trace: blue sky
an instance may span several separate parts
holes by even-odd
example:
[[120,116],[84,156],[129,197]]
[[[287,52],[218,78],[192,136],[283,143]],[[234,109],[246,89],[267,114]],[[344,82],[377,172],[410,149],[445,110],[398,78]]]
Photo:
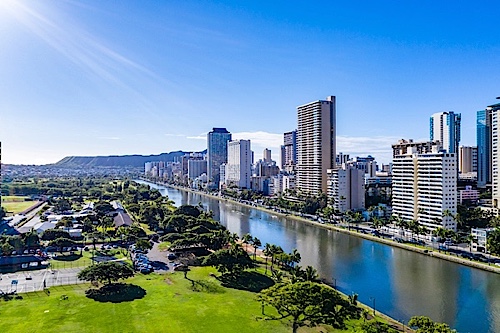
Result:
[[355,155],[373,154],[380,162],[390,162],[390,145],[400,138],[428,139],[429,115],[442,111],[462,112],[462,144],[475,145],[475,112],[495,102],[500,93],[500,43],[498,23],[499,4],[495,1],[318,1],[299,2],[281,1],[153,1],[1,0],[0,5],[0,136],[3,163],[43,164],[55,162],[67,155],[85,156],[135,154],[153,154],[176,150],[202,150],[206,147],[205,134],[213,127],[226,127],[237,138],[249,138],[258,158],[265,147],[270,147],[277,159],[282,133],[296,128],[296,106],[332,95],[337,95],[338,151]]

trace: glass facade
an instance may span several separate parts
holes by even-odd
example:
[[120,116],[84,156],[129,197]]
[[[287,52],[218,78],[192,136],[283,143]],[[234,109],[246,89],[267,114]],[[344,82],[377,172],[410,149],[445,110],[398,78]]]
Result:
[[488,118],[489,112],[486,110],[477,111],[477,179],[477,183],[478,187],[485,187],[487,183],[491,183],[490,166],[490,162],[491,158],[490,153],[490,123]]
[[220,167],[222,163],[227,163],[228,151],[228,143],[232,138],[231,133],[224,128],[213,128],[213,130],[207,134],[207,155],[208,157],[207,174],[209,180],[213,186],[218,187],[220,180]]

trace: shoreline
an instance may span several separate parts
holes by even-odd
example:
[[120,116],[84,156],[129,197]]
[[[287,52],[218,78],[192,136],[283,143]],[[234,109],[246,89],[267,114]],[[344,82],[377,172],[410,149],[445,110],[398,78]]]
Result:
[[155,184],[189,192],[222,201],[234,203],[244,207],[256,209],[275,215],[306,223],[326,229],[333,230],[357,237],[369,240],[410,251],[435,258],[461,264],[472,268],[479,269],[493,273],[500,274],[500,266],[484,264],[448,254],[434,251],[436,249],[427,249],[415,247],[411,245],[400,243],[387,239],[346,229],[330,224],[324,224],[306,219],[302,217],[291,214],[287,214],[279,212],[260,206],[254,206],[239,202],[232,199],[224,198],[203,192],[196,191],[192,189],[170,184]]

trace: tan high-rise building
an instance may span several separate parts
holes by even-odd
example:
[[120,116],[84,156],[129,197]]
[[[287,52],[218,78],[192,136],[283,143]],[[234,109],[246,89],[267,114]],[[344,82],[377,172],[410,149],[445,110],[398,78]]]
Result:
[[463,146],[459,146],[459,172],[464,174],[466,173],[477,172],[477,154],[478,150],[477,147]]
[[330,96],[325,100],[320,100],[306,104],[297,107],[298,118],[297,139],[297,190],[311,194],[316,194],[320,192],[327,193],[327,170],[335,168],[336,148],[336,100],[335,96]]

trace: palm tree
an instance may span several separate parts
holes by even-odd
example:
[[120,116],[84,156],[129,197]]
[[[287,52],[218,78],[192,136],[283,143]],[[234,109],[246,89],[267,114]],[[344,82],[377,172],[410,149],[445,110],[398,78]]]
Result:
[[272,271],[272,275],[273,281],[274,279],[276,283],[281,283],[283,279],[283,275],[282,271],[276,270],[278,271]]
[[292,265],[300,263],[301,259],[301,256],[297,249],[293,249],[291,253],[290,254],[290,261]]
[[254,252],[253,257],[254,255],[254,261],[256,261],[256,252],[258,248],[262,246],[261,240],[256,237],[255,236],[252,240],[252,245],[254,248]]
[[243,244],[244,242],[245,246],[245,252],[247,252],[247,247],[248,243],[250,243],[251,242],[253,238],[252,237],[249,233],[245,233],[241,239]]
[[318,281],[319,277],[319,276],[316,269],[315,268],[311,266],[307,266],[304,272],[304,280],[313,282]]
[[266,243],[264,248],[263,252],[265,256],[265,262],[266,268],[265,273],[267,276],[268,261],[268,257],[271,255],[272,251],[272,245],[268,243]]

